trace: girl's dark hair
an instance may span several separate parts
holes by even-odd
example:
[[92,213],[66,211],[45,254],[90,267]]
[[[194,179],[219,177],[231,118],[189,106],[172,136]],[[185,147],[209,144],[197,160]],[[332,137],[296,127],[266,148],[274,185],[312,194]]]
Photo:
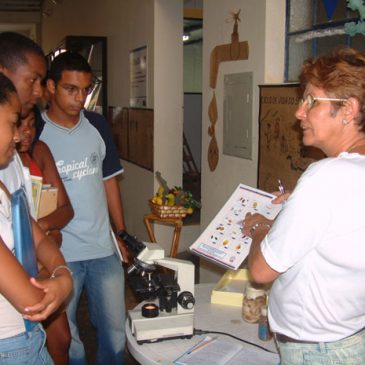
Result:
[[0,105],[3,105],[9,103],[10,101],[11,94],[16,94],[16,90],[14,85],[11,80],[4,75],[5,74],[0,73]]

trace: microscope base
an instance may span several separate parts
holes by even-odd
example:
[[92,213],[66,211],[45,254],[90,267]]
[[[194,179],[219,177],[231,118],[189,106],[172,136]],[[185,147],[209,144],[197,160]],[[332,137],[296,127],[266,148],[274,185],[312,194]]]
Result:
[[139,344],[146,342],[153,342],[176,338],[189,338],[193,336],[194,332],[194,317],[193,313],[185,313],[181,314],[161,312],[158,317],[150,318],[146,318],[141,315],[141,310],[130,310],[128,314],[131,331]]

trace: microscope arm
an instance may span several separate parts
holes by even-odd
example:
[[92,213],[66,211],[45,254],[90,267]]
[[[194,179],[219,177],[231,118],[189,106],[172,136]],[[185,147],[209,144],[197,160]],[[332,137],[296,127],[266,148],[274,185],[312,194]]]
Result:
[[177,282],[180,287],[180,291],[190,291],[194,296],[194,277],[195,269],[194,264],[189,261],[181,260],[173,258],[162,258],[164,259],[154,260],[155,264],[165,267],[172,270],[176,272]]

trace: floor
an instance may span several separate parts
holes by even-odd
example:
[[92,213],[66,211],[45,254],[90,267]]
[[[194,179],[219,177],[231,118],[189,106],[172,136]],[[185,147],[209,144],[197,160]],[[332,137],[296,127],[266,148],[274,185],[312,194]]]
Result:
[[[85,345],[86,352],[88,363],[90,365],[94,365],[95,363],[96,336],[96,331],[90,323],[88,318],[87,301],[85,296],[83,295],[80,300],[80,303],[78,311],[78,319],[80,334],[80,336]],[[126,309],[132,309],[138,303],[133,293],[126,284]],[[129,354],[126,348],[125,359],[124,365],[138,365],[139,363]]]

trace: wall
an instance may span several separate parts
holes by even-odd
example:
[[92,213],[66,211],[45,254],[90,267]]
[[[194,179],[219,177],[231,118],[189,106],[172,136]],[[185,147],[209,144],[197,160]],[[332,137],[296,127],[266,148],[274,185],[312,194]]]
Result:
[[[285,19],[285,0],[228,0],[224,1],[216,0],[204,1],[203,68],[203,106],[202,151],[202,215],[201,230],[205,228],[240,182],[252,186],[256,186],[257,180],[259,91],[258,85],[268,81],[283,82],[283,62],[284,46],[283,42],[272,45],[273,40],[284,39]],[[223,80],[225,74],[239,73],[241,72],[253,72],[253,113],[252,117],[253,129],[252,135],[253,145],[252,161],[222,154],[223,146]],[[230,11],[236,11],[241,8],[240,16],[241,20],[238,27],[240,41],[247,40],[249,44],[249,56],[248,60],[220,63],[216,88],[216,95],[218,110],[218,119],[216,125],[216,135],[220,152],[218,166],[214,172],[210,171],[207,159],[207,151],[210,140],[207,131],[210,124],[207,112],[213,94],[209,84],[210,53],[216,45],[230,43],[234,23],[225,21],[230,15]],[[217,280],[222,271],[216,266],[202,261],[201,280],[208,282]]]
[[0,32],[9,31],[21,33],[27,36],[37,42],[41,41],[40,40],[40,29],[41,17],[39,13],[35,12],[7,12],[3,11],[5,12],[0,12]]
[[194,43],[185,44],[183,48],[184,58],[184,125],[184,133],[195,162],[199,171],[200,171],[201,161],[201,124],[202,117],[201,113],[202,89],[202,41]]
[[184,133],[187,141],[195,163],[199,172],[201,169],[201,139],[202,135],[201,131],[202,109],[202,93],[197,93],[192,94],[188,93],[184,93]]
[[[182,0],[155,0],[155,22],[154,26],[155,40],[154,79],[155,77],[154,94],[155,125],[154,134],[154,171],[160,171],[170,186],[182,186],[182,147],[183,125],[183,44],[182,40],[183,26],[183,11]],[[156,240],[166,248],[170,246],[172,232],[170,227],[155,224],[155,232]],[[158,184],[155,180],[155,192],[158,188]]]
[[185,44],[183,48],[184,56],[184,93],[201,93],[202,89],[202,46],[203,42],[202,41],[194,43]]

